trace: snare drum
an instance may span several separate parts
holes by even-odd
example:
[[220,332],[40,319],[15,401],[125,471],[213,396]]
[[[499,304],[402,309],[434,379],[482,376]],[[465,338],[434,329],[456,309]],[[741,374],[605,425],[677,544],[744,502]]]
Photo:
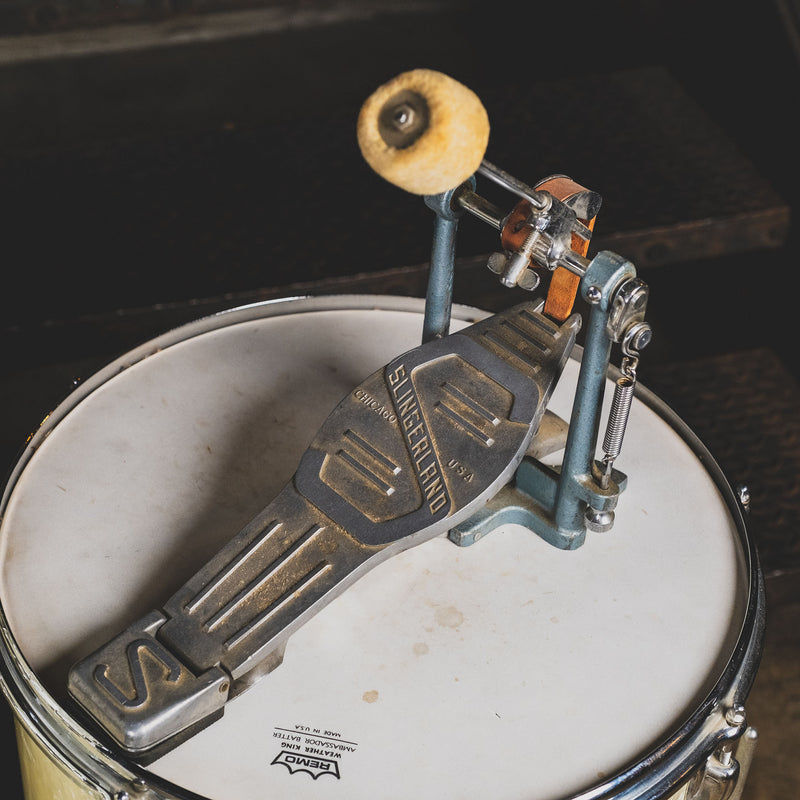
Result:
[[[4,689],[16,715],[23,779],[28,800],[115,798],[246,800],[273,798],[525,798],[529,800],[685,797],[689,780],[742,729],[736,710],[750,690],[760,650],[763,609],[760,572],[737,502],[715,463],[691,432],[656,398],[642,389],[635,401],[619,466],[630,476],[611,532],[589,534],[583,548],[561,552],[520,526],[503,526],[468,548],[441,537],[395,556],[369,572],[290,638],[283,664],[230,703],[221,719],[144,769],[98,741],[74,716],[65,690],[68,667],[172,594],[283,487],[328,411],[366,376],[421,340],[423,301],[383,297],[291,299],[245,307],[191,323],[136,349],[80,385],[36,432],[8,484],[2,505],[2,666]],[[571,358],[549,407],[568,419],[578,368]],[[471,308],[454,308],[453,330],[486,315]]]

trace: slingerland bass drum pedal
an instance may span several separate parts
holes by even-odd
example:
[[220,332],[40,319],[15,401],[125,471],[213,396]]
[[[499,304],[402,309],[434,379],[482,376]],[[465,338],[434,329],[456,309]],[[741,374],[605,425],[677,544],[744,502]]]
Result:
[[[704,447],[666,407],[637,383],[638,361],[652,334],[646,319],[648,288],[629,261],[609,251],[587,256],[601,197],[563,174],[524,184],[484,158],[490,132],[486,112],[473,92],[441,73],[414,69],[381,86],[362,106],[357,128],[362,154],[379,175],[423,199],[435,216],[429,283],[425,302],[394,298],[309,299],[247,307],[185,326],[128,354],[76,390],[33,437],[6,490],[2,517],[4,686],[18,716],[27,798],[37,800],[65,787],[80,797],[146,798],[359,797],[701,798],[739,797],[756,738],[743,710],[760,652],[763,623],[762,581],[739,502]],[[528,290],[531,299],[493,315],[452,305],[457,228],[463,216],[488,224],[499,236],[487,266],[504,286]],[[47,594],[25,589],[57,553],[73,555],[50,572]],[[512,195],[510,208],[500,208],[478,191],[484,180]],[[616,468],[625,437],[632,478]],[[582,753],[565,756],[563,743],[579,735]],[[682,659],[663,653],[680,639]],[[450,767],[431,755],[447,748]]]

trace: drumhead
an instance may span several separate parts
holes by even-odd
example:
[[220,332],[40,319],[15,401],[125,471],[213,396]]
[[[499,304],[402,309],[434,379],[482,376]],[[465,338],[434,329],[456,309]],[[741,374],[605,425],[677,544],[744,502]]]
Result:
[[[582,549],[560,552],[522,527],[507,524],[473,546],[461,549],[442,537],[393,557],[362,578],[289,639],[283,665],[227,705],[223,718],[145,769],[124,765],[150,782],[165,781],[177,796],[194,794],[218,800],[276,797],[309,798],[480,797],[552,800],[578,794],[640,761],[683,726],[717,686],[741,642],[752,592],[753,564],[725,487],[678,422],[666,420],[641,398],[635,401],[619,466],[630,477],[610,533],[589,534]],[[7,488],[0,536],[5,645],[33,670],[24,680],[54,708],[64,702],[67,668],[131,622],[162,603],[283,487],[328,411],[366,376],[420,341],[423,303],[409,299],[352,297],[282,301],[242,308],[193,323],[139,348],[85,383],[59,407],[32,442]],[[567,420],[579,364],[571,359],[549,407]],[[485,315],[470,308],[455,308],[453,330]]]

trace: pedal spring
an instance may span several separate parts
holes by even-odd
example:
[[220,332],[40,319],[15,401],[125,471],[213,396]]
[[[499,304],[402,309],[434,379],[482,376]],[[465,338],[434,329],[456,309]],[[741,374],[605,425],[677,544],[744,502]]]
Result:
[[635,380],[630,377],[624,375],[617,380],[613,397],[603,444],[603,449],[607,460],[614,461],[620,454],[635,389]]

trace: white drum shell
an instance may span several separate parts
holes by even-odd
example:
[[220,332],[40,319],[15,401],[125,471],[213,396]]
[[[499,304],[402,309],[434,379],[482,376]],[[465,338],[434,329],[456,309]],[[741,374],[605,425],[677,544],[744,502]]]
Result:
[[[740,639],[752,592],[752,565],[720,483],[678,430],[644,403],[636,400],[619,466],[631,477],[611,533],[592,534],[577,552],[561,552],[519,526],[506,526],[472,547],[460,549],[442,537],[394,557],[365,576],[290,639],[284,664],[226,707],[224,718],[144,771],[120,763],[121,779],[156,776],[183,791],[222,800],[270,797],[481,797],[550,800],[574,796],[636,763],[682,726],[717,685]],[[421,303],[397,298],[340,298],[291,301],[241,309],[187,326],[138,349],[91,380],[59,409],[31,449],[9,487],[2,525],[2,599],[12,653],[17,646],[35,674],[26,679],[47,707],[62,702],[67,667],[133,620],[159,604],[279,491],[329,410],[367,375],[420,340]],[[549,408],[567,419],[579,364],[571,361]],[[282,752],[337,765],[302,770]],[[453,329],[483,315],[471,309],[456,308]]]

